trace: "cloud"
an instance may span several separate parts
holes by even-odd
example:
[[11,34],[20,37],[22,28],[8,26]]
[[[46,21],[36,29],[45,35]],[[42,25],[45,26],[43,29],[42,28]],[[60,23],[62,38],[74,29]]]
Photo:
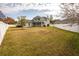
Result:
[[21,10],[23,9],[19,7],[23,6],[22,5],[18,3],[1,3],[0,6],[0,10],[5,13],[14,13],[15,11],[15,13],[20,11]]
[[[0,3],[0,9],[4,14],[14,14],[14,13],[18,13],[18,14],[21,13],[21,11],[27,12],[26,11],[31,10],[32,13],[34,11],[34,12],[36,11],[36,12],[38,12],[38,13],[43,13],[47,15],[54,15],[54,16],[57,15],[59,12],[60,11],[60,8],[59,8],[59,3]],[[29,12],[31,14],[30,12]],[[25,10],[25,11],[24,10]]]
[[[7,2],[12,3],[10,2],[14,3],[18,2],[19,3],[51,3],[51,2],[55,3],[59,3],[60,0],[55,0],[51,1],[53,0],[0,0],[0,1],[4,3],[4,2],[9,3]],[[65,1],[63,0],[61,0],[61,1]],[[70,1],[71,0],[69,0],[69,1]]]
[[21,3],[7,3],[9,4],[5,3],[4,4],[0,4],[1,5],[0,8],[2,10],[6,10],[4,11],[8,10],[10,10],[6,12],[13,11],[17,11],[24,10],[31,9],[44,10],[54,10],[59,9],[58,4],[54,3],[56,4],[48,3],[23,3],[25,4]]

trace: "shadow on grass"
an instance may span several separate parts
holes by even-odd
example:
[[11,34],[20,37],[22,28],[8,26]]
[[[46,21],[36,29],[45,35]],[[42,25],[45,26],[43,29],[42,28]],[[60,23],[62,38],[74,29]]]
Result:
[[64,31],[64,32],[73,33],[70,38],[70,39],[67,40],[66,45],[62,51],[62,54],[58,54],[60,55],[73,56],[79,56],[79,33],[70,31],[65,30],[57,28],[58,27],[54,27],[54,28]]
[[66,45],[65,50],[70,51],[72,51],[67,54],[68,56],[69,54],[74,56],[78,56],[79,54],[79,34],[76,34],[72,35],[72,36],[67,42],[67,47]]

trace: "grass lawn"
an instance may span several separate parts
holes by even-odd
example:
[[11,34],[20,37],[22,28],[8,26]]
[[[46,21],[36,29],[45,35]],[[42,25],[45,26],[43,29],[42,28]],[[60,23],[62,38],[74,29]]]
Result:
[[44,56],[49,55],[51,55],[49,56],[54,55],[79,55],[79,33],[75,33],[67,31],[62,30],[54,27],[35,27],[31,28],[27,28],[23,29],[19,28],[9,28],[5,36],[1,46],[0,47],[0,55],[5,56],[18,56],[16,55],[21,56],[30,56],[41,55],[39,56],[46,55]]

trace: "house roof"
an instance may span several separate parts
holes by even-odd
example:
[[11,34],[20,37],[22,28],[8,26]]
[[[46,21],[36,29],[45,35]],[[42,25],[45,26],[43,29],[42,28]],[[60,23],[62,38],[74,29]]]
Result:
[[47,17],[43,17],[37,16],[33,18],[32,21],[35,22],[40,22],[47,21],[48,18]]

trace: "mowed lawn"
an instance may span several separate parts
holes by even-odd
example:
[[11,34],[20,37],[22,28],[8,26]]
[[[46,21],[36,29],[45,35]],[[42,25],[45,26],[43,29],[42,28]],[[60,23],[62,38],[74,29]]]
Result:
[[56,55],[56,56],[61,55],[79,55],[79,33],[75,33],[63,30],[53,27],[34,27],[32,28],[27,28],[23,29],[19,28],[9,28],[5,36],[1,46],[0,47],[0,55],[5,56],[48,56],[49,54],[49,56],[53,55],[51,56]]

